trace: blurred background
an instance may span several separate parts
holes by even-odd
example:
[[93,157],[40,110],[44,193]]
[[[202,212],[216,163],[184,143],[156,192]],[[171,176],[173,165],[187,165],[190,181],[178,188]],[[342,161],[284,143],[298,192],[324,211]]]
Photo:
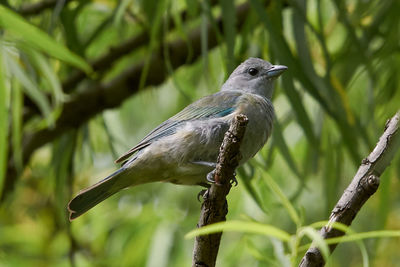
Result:
[[[115,195],[72,223],[67,220],[66,204],[79,190],[98,181],[117,168],[113,161],[143,138],[146,133],[196,99],[217,91],[232,70],[250,55],[288,66],[289,70],[278,80],[273,98],[277,118],[272,138],[253,160],[238,170],[239,186],[233,187],[228,197],[229,209],[228,220],[254,221],[274,226],[295,236],[301,226],[328,219],[330,212],[357,170],[360,163],[374,147],[383,131],[386,120],[393,116],[400,107],[400,2],[396,0],[345,0],[329,1],[307,0],[270,1],[122,0],[118,1],[104,0],[81,1],[75,0],[1,0],[0,9],[0,266],[190,266],[194,239],[184,239],[185,234],[194,229],[199,218],[200,204],[195,197],[201,188],[158,183],[138,186]],[[297,247],[309,243],[306,236],[293,245],[265,236],[237,232],[223,234],[217,265],[222,266],[296,266],[305,252]],[[365,205],[351,225],[355,232],[400,229],[400,158],[399,153],[382,176],[379,190]],[[340,244],[329,260],[331,266],[399,266],[400,238],[378,238],[356,243]],[[272,178],[295,209],[300,219],[296,224],[283,204],[276,187],[270,186]]]

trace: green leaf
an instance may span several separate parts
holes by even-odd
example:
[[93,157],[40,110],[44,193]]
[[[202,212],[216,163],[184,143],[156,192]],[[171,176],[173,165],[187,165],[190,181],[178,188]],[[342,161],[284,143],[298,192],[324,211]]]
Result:
[[329,108],[330,106],[322,96],[319,91],[309,79],[302,70],[297,58],[294,57],[286,40],[276,24],[272,22],[265,10],[260,0],[250,0],[251,4],[254,10],[262,22],[268,30],[270,35],[271,43],[274,52],[277,56],[283,63],[289,67],[289,71],[296,74],[296,78],[303,84],[305,89],[326,109],[328,113],[332,114],[332,112]]
[[230,74],[234,69],[235,65],[234,56],[235,41],[236,33],[236,17],[235,12],[236,12],[235,8],[234,1],[228,0],[220,0],[221,7],[222,11],[222,18],[224,34],[227,50],[226,61],[227,59],[227,70]]
[[326,239],[326,243],[330,245],[330,244],[334,244],[346,242],[351,242],[370,238],[374,238],[395,237],[400,237],[400,230],[382,230],[380,231],[374,231],[359,233],[351,234],[340,237]]
[[191,231],[184,236],[188,239],[197,236],[211,234],[223,231],[228,232],[228,231],[248,233],[255,234],[259,234],[271,237],[273,237],[286,242],[289,242],[291,237],[290,234],[282,230],[271,225],[254,222],[232,221],[225,222],[221,222],[205,226]]
[[3,188],[6,172],[7,161],[8,147],[8,127],[9,129],[8,120],[8,108],[9,98],[7,93],[5,72],[3,56],[3,48],[0,42],[0,197],[3,190]]
[[297,177],[302,181],[304,180],[302,175],[299,170],[296,163],[291,154],[288,146],[283,136],[282,132],[283,130],[278,120],[276,119],[275,118],[273,132],[272,131],[273,140],[274,144],[277,146],[290,168]]
[[72,52],[64,46],[58,43],[46,33],[37,27],[33,25],[28,22],[22,17],[11,10],[1,5],[0,6],[0,26],[6,30],[18,36],[28,44],[45,53],[51,56],[66,62],[84,71],[89,74],[93,72],[91,66],[85,62],[85,60]]
[[201,56],[203,64],[204,72],[207,73],[208,61],[208,32],[209,16],[206,14],[209,12],[208,10],[210,7],[207,1],[202,1],[201,4],[202,9],[201,18],[201,24],[200,28],[201,32]]
[[285,208],[292,220],[298,227],[302,224],[300,218],[295,209],[289,200],[284,194],[277,183],[276,183],[268,173],[264,172],[262,177],[270,189],[280,200],[282,204]]
[[196,17],[198,16],[199,8],[200,10],[200,5],[199,1],[193,0],[185,0],[185,3],[186,9],[189,15],[189,17]]
[[330,254],[328,244],[319,233],[319,232],[314,229],[311,227],[303,227],[298,231],[298,235],[301,236],[305,235],[309,237],[312,240],[316,247],[318,247],[321,252],[323,257],[325,261],[326,262]]
[[113,24],[114,22],[115,27],[119,28],[123,18],[123,16],[125,13],[130,4],[131,4],[132,0],[120,0],[115,12],[114,19]]
[[153,58],[153,53],[159,44],[158,41],[160,34],[162,23],[162,16],[164,11],[167,7],[166,0],[161,0],[154,6],[150,6],[150,1],[144,1],[143,6],[144,11],[146,12],[148,16],[152,18],[152,22],[150,26],[150,40],[145,61],[145,64],[142,71],[139,83],[139,89],[144,88],[148,75],[150,69],[150,65]]
[[[253,181],[252,177],[254,177],[254,171],[252,171],[250,175],[247,174],[244,168],[244,167],[241,167],[236,170],[240,177],[242,178],[240,182],[244,187],[247,192],[252,198],[257,205],[263,212],[267,214],[269,213],[267,209],[263,203],[262,199],[256,189],[252,184],[252,180]],[[250,168],[255,168],[249,164],[248,163],[245,167]]]
[[39,108],[44,116],[48,119],[48,123],[52,124],[54,119],[50,116],[51,110],[48,100],[45,95],[30,78],[16,61],[15,58],[10,56],[11,57],[7,57],[7,61],[9,68],[11,72],[22,85],[25,92],[34,102]]
[[298,54],[298,61],[303,72],[320,92],[325,99],[330,99],[326,103],[330,105],[330,109],[338,112],[338,108],[335,104],[336,96],[327,83],[315,72],[312,58],[310,52],[308,42],[305,31],[306,16],[304,9],[306,9],[305,2],[303,1],[293,1],[296,2],[301,2],[302,7],[299,6],[299,4],[293,3],[296,7],[296,12],[292,12],[292,22],[295,41],[296,46],[296,50]]
[[315,228],[319,228],[327,226],[341,231],[343,232],[352,231],[350,227],[342,223],[337,222],[333,222],[325,220],[326,221],[320,221],[310,224],[309,227]]
[[22,137],[22,118],[23,100],[23,96],[22,91],[18,82],[14,79],[12,88],[13,88],[11,93],[12,97],[12,104],[11,108],[12,112],[12,146],[13,154],[12,152],[14,162],[17,170],[21,171],[23,167],[22,156],[22,149],[21,145]]
[[[346,236],[352,235],[356,234],[355,233],[350,227],[342,223],[337,222],[325,221],[320,221],[307,226],[313,228],[330,227],[341,231],[349,234]],[[364,243],[363,244],[362,239],[358,239],[360,240],[354,240],[359,248],[361,253],[363,262],[363,266],[369,266],[368,264],[369,260],[368,257],[368,253]],[[300,252],[305,251],[313,244],[307,244],[298,248],[299,253]],[[326,239],[324,242],[329,245],[332,239]],[[339,239],[343,237],[338,237]]]
[[286,73],[282,79],[283,84],[283,88],[288,99],[294,111],[296,118],[303,130],[305,135],[312,146],[315,149],[314,145],[319,143],[313,131],[312,124],[310,119],[302,102],[302,100],[299,94],[296,90],[293,83],[292,73]]
[[56,101],[57,104],[61,104],[63,102],[67,99],[67,95],[64,94],[60,81],[57,75],[47,61],[47,59],[40,53],[32,49],[29,49],[29,47],[25,47],[24,50],[30,57],[32,60],[32,62],[49,84],[49,86],[52,91],[53,96]]
[[[248,237],[246,241],[246,248],[253,257],[259,261],[263,262],[266,266],[280,267],[286,265],[283,265],[265,252],[265,251],[256,244],[253,243]],[[275,239],[271,239],[272,243],[283,243],[280,241]]]
[[[355,233],[347,226],[343,224],[336,222],[332,223],[325,221],[321,221],[308,226],[313,228],[318,227],[318,228],[327,225],[329,225],[334,228],[340,230],[344,232],[351,232],[344,236],[326,239],[324,241],[327,245],[343,243],[344,242],[357,242],[363,256],[363,262],[368,261],[366,254],[365,245],[356,241],[359,241],[370,238],[398,237],[400,237],[400,230],[386,230],[374,231],[359,233]],[[298,251],[305,251],[313,244],[309,243],[302,246],[298,248]]]
[[54,169],[54,193],[56,206],[58,207],[57,212],[58,218],[61,223],[66,223],[67,219],[64,212],[65,205],[68,200],[67,198],[70,194],[69,190],[70,180],[74,174],[73,165],[73,161],[76,149],[77,137],[77,131],[75,130],[67,133],[60,138],[53,144],[52,149],[52,160],[51,165]]

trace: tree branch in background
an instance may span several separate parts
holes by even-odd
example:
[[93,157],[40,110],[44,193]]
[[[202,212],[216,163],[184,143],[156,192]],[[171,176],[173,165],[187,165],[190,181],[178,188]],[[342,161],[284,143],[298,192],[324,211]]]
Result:
[[[239,152],[240,144],[243,137],[248,121],[246,115],[239,114],[232,121],[229,129],[225,134],[223,142],[221,145],[216,167],[213,173],[214,182],[208,190],[203,195],[204,201],[202,204],[200,218],[197,227],[201,227],[226,220],[226,216],[228,212],[228,206],[226,198],[231,188],[231,181],[234,177],[234,172],[239,163],[241,156]],[[217,256],[222,232],[209,235],[196,236],[194,245],[192,267],[211,267],[215,266]]]
[[[92,118],[106,109],[118,107],[125,100],[139,91],[140,81],[141,75],[146,63],[143,61],[126,69],[118,76],[109,82],[96,84],[84,91],[72,96],[70,101],[64,104],[61,114],[57,119],[53,128],[42,129],[38,131],[25,134],[23,138],[23,165],[26,165],[34,151],[44,145],[52,141],[67,131],[78,128]],[[168,51],[170,64],[174,70],[181,66],[195,62],[201,55],[201,27],[198,27],[189,33],[187,39],[179,39],[166,44],[165,49],[161,49],[159,53],[154,53],[148,65],[148,73],[145,86],[158,85],[165,81],[169,74],[169,71],[166,66],[163,51]],[[17,173],[10,157],[6,178],[1,196],[2,200],[6,197],[7,193],[13,190],[17,177]],[[241,27],[250,9],[249,3],[240,4],[236,9],[237,27]],[[210,24],[207,28],[207,43],[208,49],[212,49],[218,44],[217,34]],[[217,21],[218,30],[222,31],[222,21],[220,17]]]
[[[101,77],[103,73],[109,70],[114,63],[126,55],[127,55],[144,46],[149,46],[150,38],[148,29],[143,31],[121,43],[108,49],[108,52],[91,61],[90,65],[99,77]],[[62,82],[62,88],[65,93],[71,93],[77,86],[81,82],[88,77],[86,73],[81,70],[73,70],[69,76]],[[26,97],[24,101],[24,106],[30,108],[25,111],[24,117],[24,121],[29,120],[34,114],[40,114],[40,110],[30,98]],[[170,31],[176,28],[175,20],[170,17],[167,17],[159,28],[164,29],[164,25],[168,25]],[[187,11],[183,10],[179,15],[182,22],[186,21],[188,16]],[[219,2],[216,0],[210,0],[210,7],[215,5]],[[163,34],[160,29],[157,39],[161,40]],[[50,95],[48,97],[50,100]]]
[[[120,44],[114,47],[110,48],[108,53],[105,54],[94,60],[91,64],[94,71],[102,73],[106,70],[109,70],[111,65],[116,61],[122,57],[130,53],[143,46],[148,46],[150,41],[149,31],[144,30],[144,31]],[[86,73],[80,70],[76,70],[74,73],[63,82],[63,88],[64,92],[68,93],[82,80],[87,77]],[[168,17],[159,28],[164,30],[165,26],[163,25],[169,25],[169,30],[172,30],[176,28],[175,20],[170,17]],[[187,10],[183,10],[179,15],[182,22],[185,22],[187,18]],[[214,6],[219,2],[216,0],[211,0],[209,5]],[[160,30],[158,39],[162,39],[163,34]]]
[[[37,15],[43,11],[43,10],[55,7],[57,3],[58,0],[43,0],[43,1],[24,5],[17,11],[20,15],[24,16],[28,16]],[[67,4],[67,3],[72,0],[63,0],[66,2],[63,4]]]
[[[399,110],[396,115],[387,121],[384,132],[380,138],[376,146],[369,156],[363,160],[357,172],[352,181],[343,194],[331,213],[329,221],[331,223],[337,222],[349,226],[352,222],[363,205],[376,191],[379,185],[379,178],[394,157],[400,146],[399,126],[400,114]],[[315,246],[311,246],[306,253],[299,266],[304,267],[309,267],[324,266],[325,262],[319,249]],[[321,229],[320,234],[325,239],[342,236],[346,233],[339,230],[332,228],[329,224]],[[329,246],[331,254],[338,244],[333,244]]]

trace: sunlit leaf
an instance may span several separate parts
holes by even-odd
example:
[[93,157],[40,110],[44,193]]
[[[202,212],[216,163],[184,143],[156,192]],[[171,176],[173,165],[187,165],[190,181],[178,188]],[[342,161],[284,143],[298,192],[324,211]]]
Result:
[[258,223],[254,222],[234,221],[223,222],[217,223],[199,228],[188,233],[185,237],[188,238],[192,238],[199,235],[203,235],[215,233],[223,231],[227,232],[231,231],[235,232],[239,232],[255,234],[259,234],[271,237],[278,238],[278,239],[286,242],[290,241],[290,234],[282,230],[271,225]]
[[323,257],[325,261],[326,262],[330,254],[328,244],[322,237],[319,233],[319,232],[314,229],[311,227],[303,227],[298,231],[298,235],[301,236],[307,236],[312,240],[316,247],[318,247],[321,252]]
[[[328,245],[341,243],[346,242],[355,242],[366,239],[373,238],[387,238],[400,237],[400,231],[396,230],[382,230],[378,231],[372,231],[368,232],[356,233],[353,232],[340,237],[331,238],[325,239],[324,243],[325,242]],[[333,226],[338,229],[344,230],[349,228],[346,226],[340,226],[339,224],[335,224],[331,226]],[[298,251],[305,251],[312,244],[307,244],[300,247]],[[365,254],[364,249],[366,248],[359,247],[362,251],[362,253]],[[322,225],[319,222],[318,225]],[[362,256],[365,257],[364,255]]]
[[329,244],[333,244],[345,242],[351,242],[364,239],[375,238],[384,238],[388,237],[391,238],[396,237],[400,237],[400,231],[398,230],[383,230],[379,231],[373,231],[367,232],[357,233],[346,235],[342,237],[332,238],[326,239],[326,243]]
[[8,130],[9,126],[8,119],[9,93],[6,87],[6,80],[3,55],[4,54],[2,45],[0,42],[0,197],[2,191],[6,174],[7,159],[8,149]]

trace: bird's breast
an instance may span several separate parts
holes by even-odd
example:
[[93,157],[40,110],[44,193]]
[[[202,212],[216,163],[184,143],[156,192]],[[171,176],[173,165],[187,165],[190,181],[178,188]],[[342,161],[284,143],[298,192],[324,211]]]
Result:
[[241,163],[243,163],[255,155],[264,145],[268,139],[271,134],[272,130],[274,115],[274,111],[273,106],[270,100],[258,95],[252,94],[244,94],[238,102],[237,112],[234,112],[238,114],[240,113],[248,116],[249,122],[246,128],[245,135],[241,147],[241,151],[243,158]]

